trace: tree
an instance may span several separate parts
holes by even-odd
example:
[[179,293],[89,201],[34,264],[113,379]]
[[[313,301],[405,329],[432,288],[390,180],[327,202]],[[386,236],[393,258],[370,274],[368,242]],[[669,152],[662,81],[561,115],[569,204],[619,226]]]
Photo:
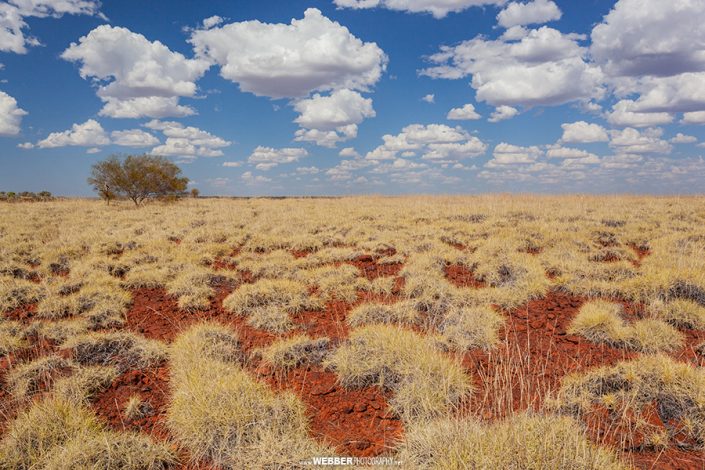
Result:
[[200,195],[200,191],[196,188],[192,188],[190,192],[192,198],[198,198]]
[[122,159],[116,156],[112,156],[105,160],[97,163],[92,167],[92,175],[87,182],[92,185],[102,198],[109,202],[116,197],[127,197],[138,207],[145,199],[153,197],[175,197],[183,194],[186,189],[189,179],[181,176],[181,169],[164,157],[148,155],[134,156],[130,155]]

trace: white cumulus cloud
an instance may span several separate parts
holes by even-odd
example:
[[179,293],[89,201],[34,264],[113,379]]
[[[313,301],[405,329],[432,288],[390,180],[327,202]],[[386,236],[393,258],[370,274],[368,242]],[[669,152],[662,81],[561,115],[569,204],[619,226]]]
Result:
[[524,164],[531,164],[536,162],[544,153],[538,146],[523,147],[503,142],[495,146],[493,153],[493,158],[486,163],[485,167],[491,168],[501,166]]
[[269,147],[258,146],[248,158],[248,162],[255,165],[258,170],[268,170],[281,164],[296,162],[309,155],[305,148],[283,148],[277,149]]
[[574,101],[586,101],[604,96],[602,83],[603,75],[600,69],[587,61],[587,50],[578,43],[584,37],[573,34],[565,34],[557,30],[544,26],[538,29],[527,31],[520,37],[488,40],[480,36],[453,46],[443,46],[440,51],[428,58],[433,65],[420,73],[434,78],[457,79],[472,75],[471,85],[476,91],[476,99],[497,106],[525,106],[558,105]]
[[499,25],[505,28],[510,28],[514,26],[518,26],[532,24],[539,24],[561,19],[562,13],[558,6],[552,0],[534,0],[527,3],[512,2],[508,5],[498,14],[497,18]]
[[687,0],[619,0],[603,21],[592,30],[591,53],[596,61],[604,66],[610,75],[621,76],[670,76],[686,72],[705,71],[705,29],[701,27],[705,19],[705,3],[701,1]]
[[272,181],[272,179],[261,175],[255,175],[250,171],[242,173],[241,178],[245,184],[250,185],[255,185],[259,184],[268,183]]
[[140,129],[129,129],[131,130],[114,131],[111,133],[112,143],[119,146],[136,147],[144,147],[153,146],[159,144],[159,139],[153,135]]
[[166,138],[164,143],[152,149],[151,153],[156,155],[184,157],[190,158],[201,157],[219,157],[223,155],[222,149],[231,145],[231,142],[198,128],[171,121],[166,121],[152,120],[144,126],[150,129],[162,132]]
[[24,18],[31,17],[44,18],[48,17],[59,18],[66,14],[75,15],[99,15],[100,2],[96,0],[9,0],[0,3],[0,51],[24,54],[28,51],[26,47],[40,44],[39,40],[26,34],[27,24]]
[[684,113],[683,118],[681,122],[685,124],[705,124],[705,111],[700,111],[696,112],[692,112]]
[[362,97],[358,92],[346,89],[333,91],[328,97],[316,93],[310,98],[296,101],[293,105],[299,115],[295,120],[302,128],[296,134],[295,141],[312,141],[322,146],[333,147],[339,142],[351,139],[357,136],[357,125],[366,118],[375,117],[371,99]]
[[618,154],[667,154],[671,152],[672,146],[666,141],[660,138],[663,133],[662,129],[656,128],[652,128],[646,129],[642,132],[633,128],[627,128],[621,131],[617,130],[611,131],[611,140],[609,144]]
[[21,123],[23,117],[28,113],[19,107],[16,99],[4,92],[0,91],[0,136],[11,136],[19,134]]
[[670,123],[674,118],[674,113],[688,113],[705,111],[705,93],[702,84],[705,79],[705,30],[701,27],[705,19],[705,2],[686,0],[619,0],[602,22],[592,29],[590,52],[595,62],[605,71],[607,83],[614,88],[616,96],[622,98],[609,118],[613,124],[640,127]]
[[609,137],[606,130],[600,125],[583,121],[578,121],[571,123],[566,123],[562,124],[563,134],[560,140],[566,143],[582,143],[605,142],[609,140]]
[[512,118],[519,114],[519,112],[516,108],[509,106],[505,105],[501,105],[496,108],[493,112],[488,120],[490,122],[495,123]]
[[481,119],[481,115],[475,111],[474,105],[470,104],[466,104],[460,108],[455,108],[451,109],[447,115],[447,119],[452,120],[476,120]]
[[207,61],[188,59],[180,53],[172,51],[159,41],[150,41],[142,35],[125,28],[103,25],[96,28],[64,51],[61,57],[65,60],[81,64],[79,71],[82,78],[96,80],[99,84],[97,95],[106,103],[100,114],[108,117],[125,118],[154,117],[158,118],[182,116],[194,114],[194,109],[178,105],[178,97],[193,97],[197,90],[196,82],[210,66]]
[[681,144],[688,144],[697,142],[698,140],[696,137],[688,135],[682,134],[684,133],[677,133],[677,135],[670,139],[671,144],[672,143]]
[[383,135],[384,143],[367,154],[365,158],[369,160],[396,160],[399,156],[406,157],[417,156],[427,160],[436,161],[458,160],[477,157],[484,154],[487,148],[486,144],[460,127],[455,128],[440,124],[423,125],[419,124],[414,124],[404,127],[401,133],[394,135]]
[[40,148],[53,148],[69,146],[79,146],[90,147],[101,146],[110,144],[110,138],[99,122],[91,119],[81,124],[73,124],[71,129],[61,132],[56,132],[50,133],[48,137],[38,142],[36,146]]
[[607,116],[607,121],[616,126],[627,127],[646,127],[671,123],[674,118],[670,113],[663,112],[653,113],[646,113],[635,110],[635,103],[631,100],[621,100],[613,106],[612,110]]
[[293,98],[304,97],[314,91],[326,91],[338,89],[367,90],[378,81],[386,67],[387,57],[375,43],[366,43],[357,38],[345,27],[325,17],[318,9],[310,8],[305,11],[303,19],[293,19],[290,24],[270,24],[257,21],[236,22],[206,30],[194,31],[190,40],[198,57],[220,65],[220,72],[223,77],[238,84],[243,91],[273,98]]

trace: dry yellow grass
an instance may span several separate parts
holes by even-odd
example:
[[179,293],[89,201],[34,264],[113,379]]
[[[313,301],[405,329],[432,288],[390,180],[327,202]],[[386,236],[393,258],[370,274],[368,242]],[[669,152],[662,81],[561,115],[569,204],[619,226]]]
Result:
[[183,333],[172,346],[171,353],[172,383],[173,391],[167,417],[167,423],[176,441],[187,448],[195,461],[209,461],[223,468],[286,468],[294,466],[313,455],[326,455],[327,449],[309,438],[303,403],[291,393],[275,394],[268,386],[253,379],[238,363],[237,340],[234,333],[221,326],[200,324]]
[[72,337],[63,343],[62,348],[71,349],[75,360],[84,365],[102,365],[107,366],[114,365],[123,370],[132,369],[142,369],[158,363],[166,359],[166,349],[159,341],[149,340],[136,334],[125,332],[111,332],[101,333],[92,332]]
[[[553,417],[520,416],[494,427],[447,418],[470,391],[471,376],[452,357],[479,348],[502,354],[498,338],[505,321],[502,312],[555,290],[590,298],[570,330],[590,339],[641,353],[676,351],[684,342],[679,329],[705,329],[705,198],[479,196],[475,197],[435,197],[311,199],[187,200],[175,205],[154,203],[138,209],[119,203],[107,207],[96,201],[67,200],[35,204],[0,204],[0,354],[13,361],[6,383],[19,396],[31,396],[46,388],[49,396],[25,410],[38,434],[32,435],[28,424],[12,424],[3,439],[2,463],[11,468],[59,468],[74,460],[78,468],[135,467],[138,461],[146,468],[174,458],[161,447],[137,437],[104,431],[83,408],[121,369],[152,366],[167,357],[165,346],[123,332],[135,288],[162,289],[188,315],[210,308],[223,281],[236,287],[222,304],[230,314],[247,317],[247,325],[281,336],[260,352],[264,362],[281,371],[321,360],[323,346],[305,335],[295,316],[303,311],[320,310],[330,301],[358,302],[346,317],[351,337],[328,351],[327,361],[346,387],[373,383],[392,391],[391,405],[408,427],[405,455],[418,466],[444,466],[440,460],[427,460],[429,451],[462,466],[524,467],[532,459],[550,463],[551,468],[618,466],[607,453],[594,452],[574,423]],[[174,390],[168,420],[176,441],[199,460],[208,459],[226,467],[294,465],[298,460],[333,451],[309,439],[302,402],[292,395],[275,393],[246,372],[237,333],[220,326],[195,326],[168,350]],[[623,387],[612,395],[590,388],[608,376],[652,398],[657,384],[688,418],[694,438],[702,440],[700,371],[659,356],[646,356],[636,363],[565,381],[560,410],[567,413],[591,400],[610,404],[635,403]],[[15,361],[13,353],[33,345],[36,338],[49,340],[60,350],[72,350],[76,357],[66,365],[51,355],[29,363]],[[566,443],[559,453],[512,440],[521,426]],[[400,263],[400,273],[369,280],[351,262],[364,254],[386,268]],[[606,297],[645,304],[645,318],[629,324],[616,307],[601,303]],[[468,269],[482,286],[457,287],[446,278],[446,269],[454,264]],[[60,442],[40,428],[52,419],[69,430]],[[510,405],[514,370],[509,368],[500,380]],[[124,412],[129,418],[145,411],[135,398]],[[440,447],[462,431],[449,455]],[[10,320],[26,310],[34,311],[30,319]],[[473,454],[466,449],[486,445],[487,453]],[[482,432],[499,442],[491,447]],[[527,378],[522,390],[536,385]],[[73,425],[67,412],[78,413]],[[650,251],[643,259],[637,250]]]
[[154,470],[161,469],[172,464],[177,460],[167,445],[157,443],[145,436],[128,433],[120,433],[106,430],[98,418],[88,408],[65,400],[52,398],[38,402],[14,420],[0,442],[0,468],[29,470],[36,468],[59,469],[87,469],[91,468],[112,469],[134,468]]
[[[633,427],[632,433],[623,435],[627,447],[633,444],[627,440],[636,433],[646,436],[647,441],[656,446],[663,444],[664,429],[668,434],[666,441],[680,432],[679,442],[681,447],[695,446],[701,450],[705,444],[705,373],[702,368],[676,361],[665,355],[645,355],[636,360],[621,362],[612,367],[601,367],[582,374],[575,374],[565,378],[555,400],[550,403],[557,410],[577,416],[583,416],[605,407],[609,409],[616,425],[621,421],[629,424],[625,428]],[[676,420],[683,424],[679,427],[667,427],[657,426],[644,415],[650,407],[657,409],[664,421]]]
[[327,354],[330,343],[329,338],[317,338],[313,339],[305,335],[300,334],[287,338],[276,341],[269,346],[258,351],[257,353],[262,359],[265,364],[285,372],[291,369],[305,364],[310,365],[320,364]]
[[608,450],[599,448],[588,441],[578,423],[567,417],[553,416],[534,416],[522,414],[509,420],[489,425],[470,420],[447,418],[417,424],[408,429],[406,438],[400,449],[400,458],[409,467],[451,470],[472,468],[485,469],[576,469],[613,470],[629,468]]
[[343,386],[354,387],[376,385],[395,392],[390,404],[394,411],[407,421],[429,418],[450,413],[463,397],[473,389],[470,380],[459,364],[442,355],[436,348],[433,340],[398,327],[378,324],[362,327],[351,332],[350,338],[333,353],[326,362],[327,366],[335,370]]
[[319,301],[309,297],[307,285],[298,281],[284,280],[274,280],[264,279],[252,284],[244,284],[223,300],[223,305],[225,309],[238,315],[247,316],[249,322],[252,326],[277,333],[281,333],[290,330],[293,325],[290,315],[306,309],[319,309],[321,305]]
[[628,325],[622,317],[623,308],[621,304],[600,300],[589,302],[582,306],[578,314],[572,322],[569,328],[568,333],[582,335],[591,341],[610,344],[614,346],[646,352],[665,352],[677,350],[682,347],[684,341],[682,335],[675,328],[660,320],[654,319],[646,319],[638,320]]

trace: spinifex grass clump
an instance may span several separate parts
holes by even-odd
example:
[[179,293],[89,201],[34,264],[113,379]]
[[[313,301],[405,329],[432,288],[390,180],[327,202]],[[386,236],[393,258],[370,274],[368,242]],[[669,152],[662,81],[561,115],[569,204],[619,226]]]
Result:
[[617,470],[627,470],[628,466],[620,462],[610,450],[599,448],[588,440],[578,423],[568,417],[521,414],[509,419],[491,424],[484,424],[471,419],[445,418],[416,423],[406,430],[406,436],[400,447],[399,459],[416,468],[458,470],[470,468],[485,469],[518,469],[523,468]]
[[255,380],[242,368],[237,347],[238,342],[235,333],[220,325],[201,324],[193,327],[178,337],[171,348],[172,394],[166,421],[175,440],[187,449],[194,461],[211,463],[223,468],[288,468],[314,455],[327,455],[327,449],[308,438],[308,426],[303,403],[294,395],[288,392],[276,394],[266,385]]
[[124,432],[116,432],[107,430],[95,414],[86,407],[60,398],[50,398],[38,402],[11,422],[0,443],[0,469],[60,469],[87,468],[113,469],[136,468],[150,470],[160,470],[173,465],[176,460],[172,450],[165,444],[156,443],[147,436]]
[[[561,412],[589,418],[592,414],[608,412],[606,428],[618,426],[631,432],[622,436],[626,448],[633,445],[636,437],[641,436],[639,445],[665,446],[673,440],[681,447],[702,449],[705,444],[705,371],[686,363],[678,362],[665,355],[648,355],[635,360],[621,362],[612,367],[601,367],[582,374],[575,374],[565,378],[555,400],[549,404]],[[655,413],[658,419],[648,418]]]
[[76,336],[68,340],[63,344],[63,348],[72,350],[74,359],[82,365],[117,365],[122,370],[146,368],[157,364],[166,359],[166,349],[159,341],[150,340],[136,334],[125,332],[112,332],[108,333],[89,333]]
[[290,315],[308,309],[319,309],[321,304],[315,299],[309,297],[307,285],[296,281],[263,279],[253,284],[246,284],[241,286],[223,300],[223,306],[226,310],[235,314],[248,317],[248,323],[255,327],[278,333],[290,330],[294,326]]
[[470,379],[459,364],[441,354],[432,339],[398,327],[383,325],[369,325],[351,332],[349,339],[332,354],[326,362],[328,366],[335,370],[342,384],[347,387],[379,386],[395,393],[390,403],[392,409],[408,422],[446,414],[452,411],[464,396],[472,390]]
[[665,322],[654,319],[642,319],[629,324],[622,318],[623,310],[622,304],[597,300],[584,304],[570,326],[568,332],[572,334],[579,334],[591,341],[643,352],[675,351],[683,346],[683,337],[677,330]]
[[321,363],[324,358],[328,353],[330,342],[329,338],[317,338],[313,339],[305,335],[296,335],[290,338],[283,339],[276,341],[269,346],[258,351],[264,363],[285,372],[302,365],[316,365]]

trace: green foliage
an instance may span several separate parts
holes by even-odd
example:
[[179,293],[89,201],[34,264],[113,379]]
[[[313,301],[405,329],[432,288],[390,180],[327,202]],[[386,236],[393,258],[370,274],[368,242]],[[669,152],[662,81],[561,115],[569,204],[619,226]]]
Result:
[[181,176],[181,169],[176,165],[165,158],[160,156],[145,155],[137,156],[130,155],[122,159],[116,156],[111,156],[106,160],[96,163],[92,169],[92,175],[87,182],[92,185],[102,198],[109,202],[118,197],[127,197],[138,206],[147,198],[177,196],[185,192],[189,179]]

